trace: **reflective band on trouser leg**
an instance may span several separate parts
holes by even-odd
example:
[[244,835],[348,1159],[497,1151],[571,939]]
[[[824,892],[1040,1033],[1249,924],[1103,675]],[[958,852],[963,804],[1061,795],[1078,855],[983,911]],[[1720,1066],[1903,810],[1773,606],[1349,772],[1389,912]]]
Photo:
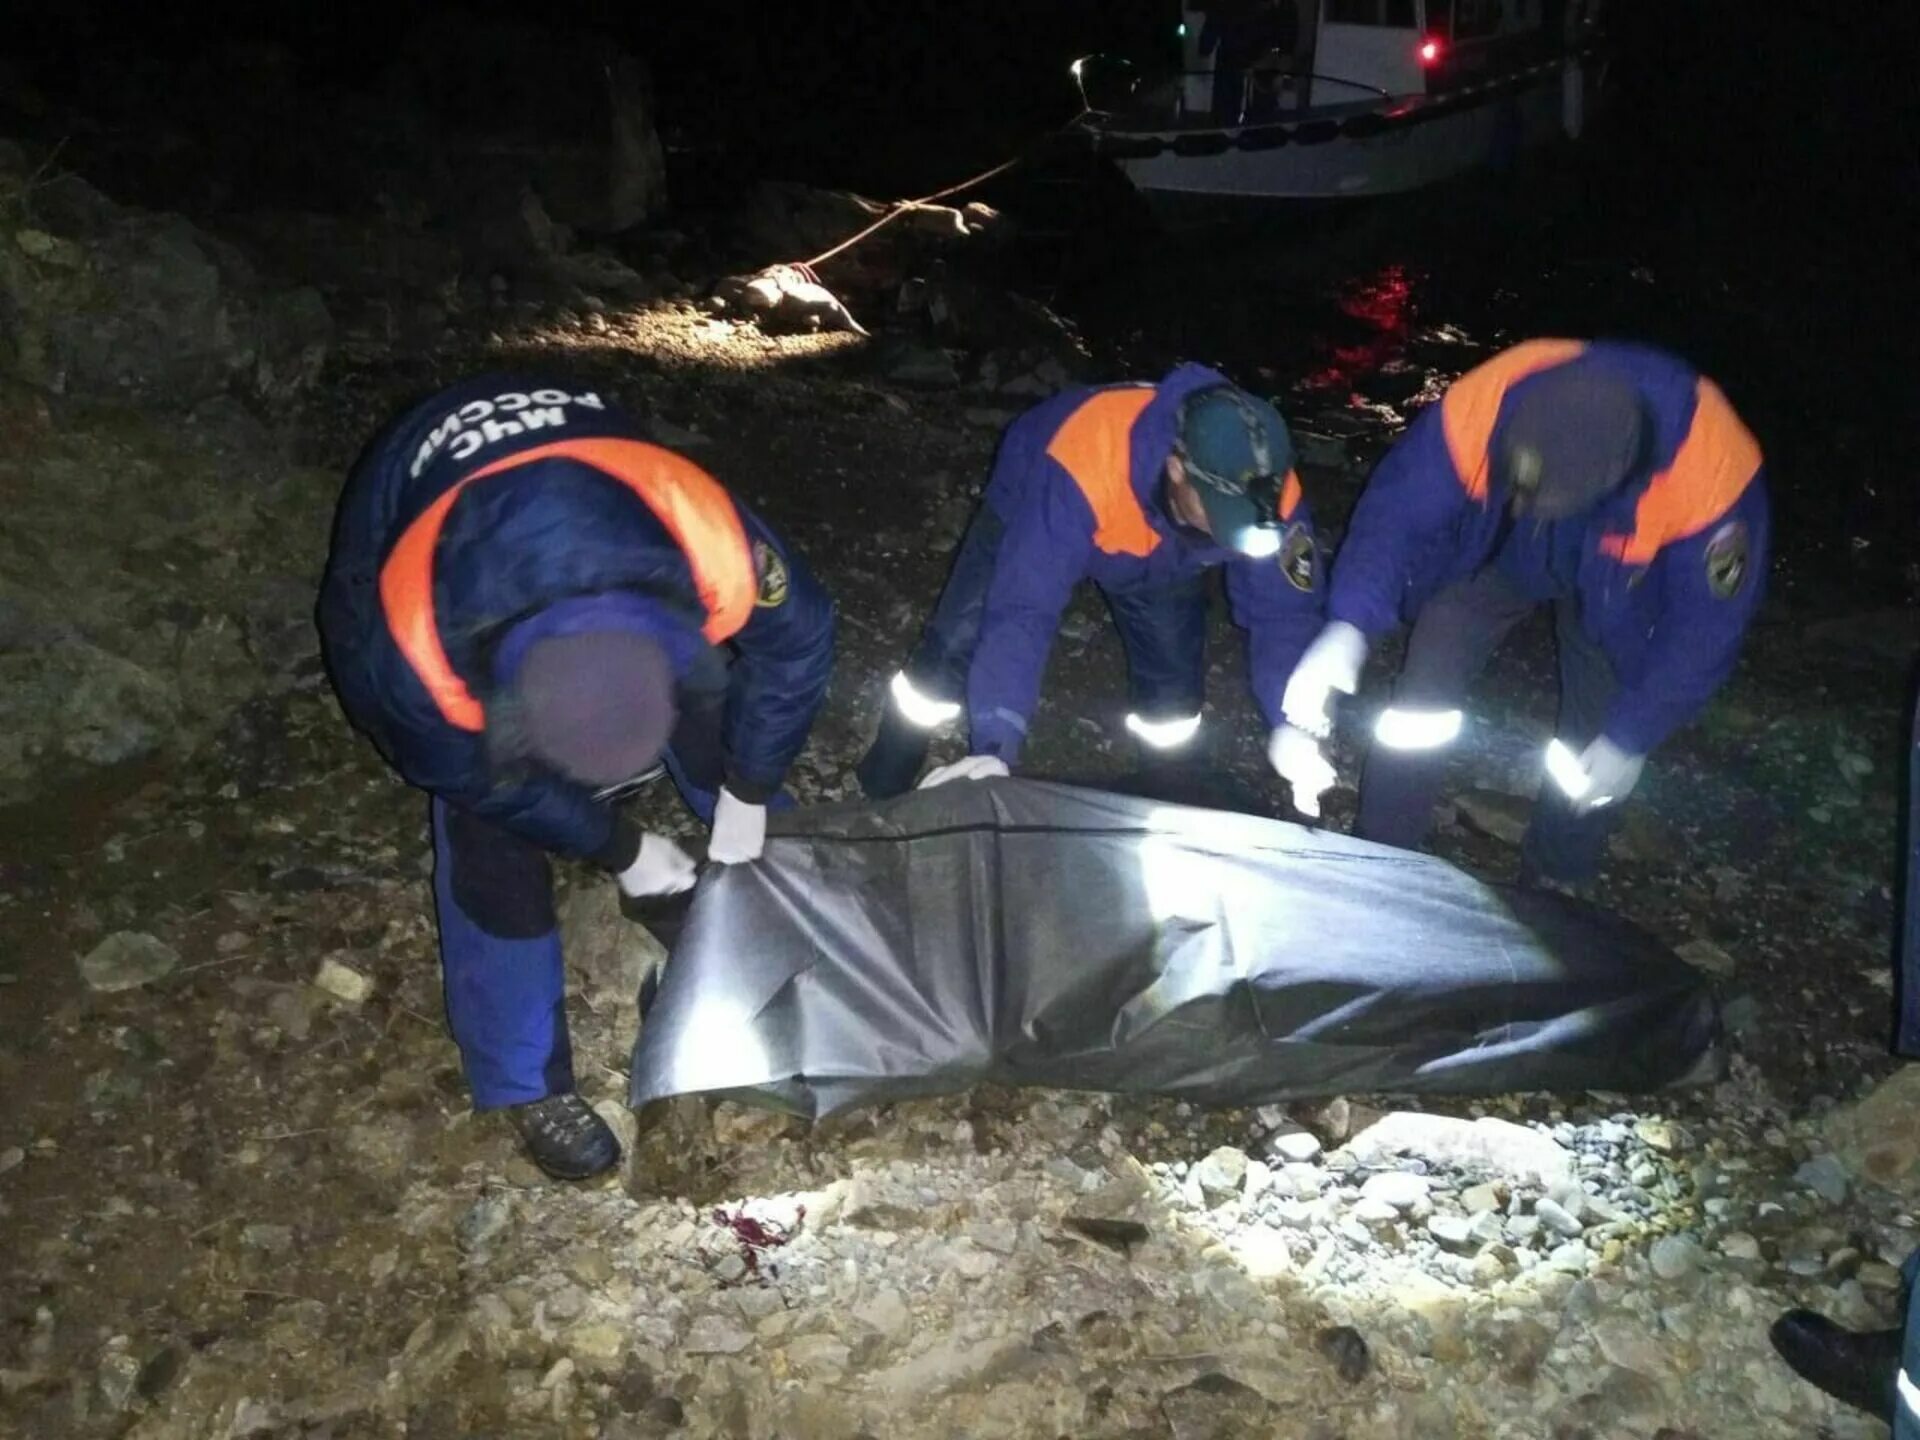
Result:
[[961,714],[963,706],[957,702],[941,700],[926,694],[913,685],[903,670],[895,674],[890,683],[890,693],[893,703],[901,715],[911,723],[925,729],[932,729],[951,722]]
[[1568,747],[1558,739],[1553,739],[1545,750],[1545,766],[1547,774],[1566,797],[1576,801],[1584,798],[1591,786],[1591,781],[1578,759]]
[[1459,736],[1464,714],[1459,710],[1417,710],[1389,707],[1381,712],[1376,722],[1374,734],[1377,741],[1388,748],[1398,750],[1429,750],[1449,745]]
[[1130,712],[1125,719],[1126,729],[1153,749],[1166,750],[1178,748],[1190,742],[1201,728],[1202,716],[1197,712],[1189,716],[1172,719],[1152,721]]

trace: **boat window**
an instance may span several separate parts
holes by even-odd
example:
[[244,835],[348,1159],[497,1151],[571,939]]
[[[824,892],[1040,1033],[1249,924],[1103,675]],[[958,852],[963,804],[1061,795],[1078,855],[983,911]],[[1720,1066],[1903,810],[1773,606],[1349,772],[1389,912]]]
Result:
[[1385,22],[1389,27],[1411,29],[1416,25],[1414,0],[1386,0]]
[[1462,41],[1492,36],[1502,28],[1504,8],[1503,0],[1455,0],[1453,38]]
[[1326,0],[1325,19],[1327,23],[1358,25],[1379,25],[1381,21],[1381,0]]

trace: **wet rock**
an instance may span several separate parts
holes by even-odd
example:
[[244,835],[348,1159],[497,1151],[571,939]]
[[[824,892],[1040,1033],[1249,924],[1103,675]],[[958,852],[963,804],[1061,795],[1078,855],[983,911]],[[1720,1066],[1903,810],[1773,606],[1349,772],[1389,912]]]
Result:
[[1720,1252],[1732,1261],[1753,1261],[1761,1258],[1761,1247],[1757,1238],[1747,1232],[1732,1232],[1722,1237],[1719,1243]]
[[96,1386],[102,1402],[109,1411],[118,1412],[127,1409],[138,1392],[138,1383],[142,1367],[139,1360],[124,1348],[125,1340],[122,1336],[101,1360],[96,1375]]
[[1670,1281],[1684,1278],[1699,1269],[1705,1260],[1705,1255],[1698,1243],[1689,1237],[1680,1235],[1668,1235],[1655,1242],[1649,1253],[1649,1261],[1654,1272],[1660,1279]]
[[1635,1138],[1649,1149],[1664,1155],[1671,1155],[1685,1148],[1689,1140],[1683,1130],[1670,1122],[1654,1119],[1643,1119],[1636,1122],[1634,1129]]
[[1220,1147],[1209,1154],[1194,1168],[1193,1175],[1207,1204],[1217,1207],[1238,1196],[1247,1176],[1248,1158],[1242,1151],[1231,1147]]
[[1802,1164],[1795,1173],[1796,1182],[1810,1189],[1829,1205],[1838,1205],[1845,1201],[1849,1188],[1849,1181],[1846,1167],[1836,1156],[1830,1154],[1817,1156]]
[[241,1232],[242,1243],[249,1248],[259,1250],[271,1255],[285,1254],[292,1249],[295,1237],[290,1226],[257,1222],[246,1225]]
[[131,990],[163,978],[177,967],[180,957],[175,950],[152,935],[141,932],[122,931],[110,935],[79,961],[79,972],[91,989],[107,993]]
[[1366,1342],[1359,1332],[1350,1326],[1342,1325],[1323,1329],[1316,1334],[1316,1348],[1334,1367],[1340,1378],[1350,1384],[1356,1384],[1365,1378],[1371,1367],[1371,1355]]
[[1365,1128],[1348,1142],[1346,1150],[1363,1165],[1383,1165],[1398,1155],[1416,1156],[1433,1167],[1493,1173],[1545,1187],[1571,1179],[1574,1169],[1572,1154],[1550,1137],[1511,1122],[1492,1117],[1471,1120],[1404,1111],[1391,1113]]
[[314,977],[313,983],[316,988],[347,1004],[356,1005],[364,1003],[373,993],[373,982],[369,976],[333,957],[327,957],[321,964]]
[[16,1168],[24,1162],[25,1152],[22,1147],[16,1145],[0,1149],[0,1177]]

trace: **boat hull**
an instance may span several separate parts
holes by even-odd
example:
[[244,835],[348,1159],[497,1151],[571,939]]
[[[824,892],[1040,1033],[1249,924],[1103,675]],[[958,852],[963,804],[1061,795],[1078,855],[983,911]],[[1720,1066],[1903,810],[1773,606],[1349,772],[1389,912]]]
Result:
[[1595,62],[1578,60],[1543,67],[1472,92],[1331,121],[1303,117],[1297,122],[1219,132],[1098,132],[1097,147],[1114,158],[1130,182],[1158,208],[1191,208],[1192,202],[1324,201],[1392,195],[1419,189],[1478,169],[1502,166],[1526,151],[1582,131],[1597,91]]

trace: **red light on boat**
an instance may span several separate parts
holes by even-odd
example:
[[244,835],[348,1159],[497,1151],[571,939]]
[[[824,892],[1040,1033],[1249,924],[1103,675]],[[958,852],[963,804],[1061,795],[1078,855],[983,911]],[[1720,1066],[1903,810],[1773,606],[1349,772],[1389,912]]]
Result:
[[1425,39],[1418,48],[1418,56],[1421,63],[1430,66],[1436,63],[1440,57],[1442,48],[1439,41],[1435,39]]

